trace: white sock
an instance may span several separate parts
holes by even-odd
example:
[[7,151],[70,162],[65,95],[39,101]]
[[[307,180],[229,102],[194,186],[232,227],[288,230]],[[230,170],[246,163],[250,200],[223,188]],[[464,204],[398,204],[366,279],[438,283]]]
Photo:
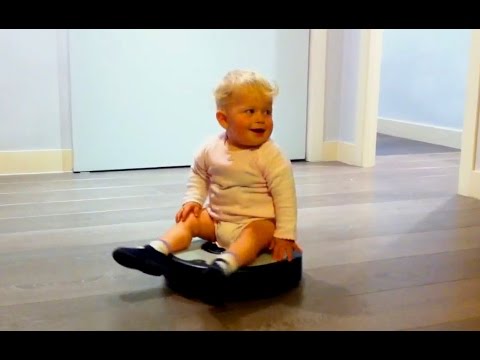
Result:
[[169,249],[165,241],[163,240],[155,240],[151,242],[150,243],[149,245],[153,247],[156,250],[164,254],[164,255],[168,255],[169,253]]
[[234,255],[228,252],[225,252],[221,254],[213,261],[215,262],[220,266],[227,276],[228,275],[229,275],[238,269],[238,264],[236,259]]

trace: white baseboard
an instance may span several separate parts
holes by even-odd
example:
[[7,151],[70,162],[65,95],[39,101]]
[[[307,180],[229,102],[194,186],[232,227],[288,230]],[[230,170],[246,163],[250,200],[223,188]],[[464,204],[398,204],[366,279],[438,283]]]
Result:
[[428,143],[460,149],[461,147],[461,141],[462,131],[456,129],[426,125],[393,119],[383,118],[378,118],[377,132],[383,134],[420,141]]
[[27,174],[45,173],[66,172],[71,172],[73,168],[72,149],[54,149],[55,150],[9,151],[0,151],[0,175]]
[[321,161],[337,161],[338,147],[338,142],[336,141],[327,141],[323,143],[322,156]]
[[322,152],[323,156],[322,161],[337,161],[351,165],[359,166],[360,165],[357,160],[358,156],[359,150],[354,144],[340,141],[327,141],[323,143],[323,150]]
[[480,171],[469,171],[469,173],[463,175],[462,179],[459,179],[458,194],[469,197],[474,197],[472,198],[480,199]]
[[471,180],[471,196],[475,198],[480,199],[480,171],[473,171],[471,175],[472,179]]

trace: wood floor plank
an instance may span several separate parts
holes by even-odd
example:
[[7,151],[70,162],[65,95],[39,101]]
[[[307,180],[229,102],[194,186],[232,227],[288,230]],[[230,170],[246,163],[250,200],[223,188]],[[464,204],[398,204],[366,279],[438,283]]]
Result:
[[25,184],[26,183],[4,184],[0,184],[0,193],[6,194],[17,193],[21,193],[26,191],[31,192],[64,191],[69,190],[100,189],[120,187],[128,188],[134,186],[149,186],[185,184],[187,177],[185,173],[180,177],[147,177],[129,178],[101,179],[76,181],[76,180],[57,182],[37,182]]
[[117,198],[85,200],[35,203],[23,204],[17,204],[0,206],[0,219],[23,217],[27,217],[84,213],[126,210],[133,209],[161,208],[166,207],[180,207],[183,199],[183,194],[168,194],[158,195],[154,194],[141,196],[121,197]]
[[56,182],[76,180],[110,179],[123,178],[159,176],[169,177],[179,175],[184,175],[188,168],[189,167],[180,167],[176,168],[167,168],[145,169],[122,171],[89,172],[73,173],[69,172],[61,173],[33,174],[15,175],[0,175],[0,184],[22,183],[43,182]]
[[[170,194],[156,194],[107,198],[54,201],[47,201],[23,203],[9,204],[0,205],[0,218],[38,216],[99,211],[117,210],[137,208],[160,207],[180,206],[184,193],[172,193]],[[331,193],[316,195],[302,196],[298,196],[298,205],[302,208],[352,204],[371,203],[395,201],[422,199],[445,198],[445,192],[440,190],[432,191],[413,190],[400,188],[394,191],[363,191],[344,193]]]
[[303,247],[305,254],[303,260],[305,268],[312,268],[320,266],[324,266],[356,263],[393,258],[413,256],[424,254],[432,254],[460,250],[475,249],[480,247],[478,236],[479,226],[444,230],[434,230],[426,232],[378,236],[348,239],[343,240],[334,235],[330,238],[314,237],[300,238],[299,242]]
[[[182,185],[184,188],[188,175],[187,170],[182,174],[178,174],[174,176],[154,175],[150,176],[124,177],[105,179],[88,179],[61,181],[5,183],[0,185],[0,195],[9,195],[14,194],[47,192],[58,191],[69,191],[73,190],[77,191],[86,190],[119,188],[144,187],[164,185],[165,187]],[[294,171],[298,184],[309,183],[333,183],[344,180],[344,177],[348,175],[348,181],[366,181],[376,179],[380,179],[384,181],[388,181],[397,179],[397,181],[412,178],[439,175],[445,175],[458,176],[458,165],[451,166],[427,167],[413,168],[410,166],[404,169],[397,163],[394,171],[390,168],[388,172],[372,171],[368,169],[364,171],[355,171],[351,168],[347,168],[342,171],[338,170],[334,171],[325,171],[321,175],[317,172],[300,171],[300,167],[294,167]]]
[[37,216],[33,217],[0,219],[0,234],[51,229],[72,228],[113,224],[118,224],[132,222],[136,222],[153,221],[164,218],[174,218],[175,211],[178,211],[178,206],[172,207],[157,208],[137,209],[73,214]]
[[[343,226],[348,226],[348,230],[357,229],[359,225],[371,227],[373,221],[382,222],[382,226],[375,230],[382,230],[386,227],[411,226],[418,222],[418,218],[430,217],[432,213],[438,214],[437,218],[418,224],[428,230],[434,225],[442,221],[444,227],[456,226],[459,221],[463,222],[463,226],[469,226],[478,225],[480,220],[480,201],[468,200],[461,197],[456,197],[449,199],[434,199],[410,200],[395,202],[379,203],[375,206],[369,203],[363,204],[344,205],[335,209],[342,212],[346,216],[355,216],[356,221],[352,224],[339,221],[338,214],[325,207],[304,209],[298,208],[305,220],[320,222],[324,228]],[[42,215],[20,218],[16,217],[0,219],[0,233],[8,233],[61,228],[91,226],[141,221],[152,221],[163,218],[172,218],[178,209],[178,204],[157,208],[144,208],[70,214]],[[393,212],[399,215],[398,219],[388,216]],[[364,232],[360,231],[359,235],[364,236]],[[353,217],[347,221],[352,222]]]
[[480,278],[480,246],[475,248],[407,256],[400,256],[387,259],[375,260],[371,259],[367,261],[347,263],[328,266],[323,266],[319,262],[316,267],[306,267],[305,272],[306,287],[312,282],[318,286],[328,279],[328,286],[334,286],[343,287],[350,294],[356,295],[381,291],[446,282],[476,278]]
[[395,137],[383,134],[377,134],[376,151],[377,158],[386,155],[421,153],[432,153],[459,152],[459,149],[444,146],[425,143],[423,142]]
[[170,330],[172,326],[172,313],[182,305],[180,301],[171,300],[167,297],[160,297],[158,288],[148,288],[117,293],[47,302],[25,304],[13,306],[0,307],[0,330],[27,330],[31,331],[48,330],[61,331],[88,330],[92,331],[101,330]]
[[[316,195],[334,193],[346,193],[362,191],[395,191],[403,184],[407,182],[406,180],[395,182],[385,182],[377,181],[374,179],[370,179],[362,182],[346,180],[341,182],[332,183],[310,184],[303,184],[297,187],[297,195],[299,196]],[[457,188],[457,184],[452,177],[421,177],[410,180],[415,182],[414,184],[401,186],[412,190],[422,188],[427,191],[430,190],[441,189],[445,193],[454,194]]]
[[[146,276],[140,272],[124,269],[114,262],[110,254],[115,246],[105,244],[91,247],[77,247],[61,248],[55,251],[39,251],[35,253],[17,254],[14,260],[6,256],[0,256],[0,264],[4,275],[0,280],[0,306],[43,301],[49,301],[105,294],[111,292],[133,290],[130,283],[134,282],[138,288],[153,287],[166,289],[162,277]],[[306,263],[304,270],[304,286],[319,286],[328,279],[328,287],[341,286],[352,295],[357,295],[401,288],[475,278],[480,278],[480,248],[371,261],[326,266],[319,263],[314,267],[310,267]],[[58,271],[58,269],[68,269],[68,271]]]
[[383,172],[385,173],[373,172],[341,173],[341,172],[329,174],[321,174],[314,172],[308,172],[300,173],[297,171],[294,172],[296,185],[301,185],[310,183],[319,184],[323,184],[346,181],[362,182],[374,180],[376,181],[389,182],[393,181],[396,182],[412,180],[412,178],[435,177],[447,176],[452,177],[458,177],[458,166],[453,166],[451,167],[445,167],[420,169],[410,169],[400,170],[393,172]]
[[87,247],[104,244],[113,244],[120,243],[137,246],[143,245],[157,238],[172,225],[173,220],[162,219],[157,221],[128,223],[124,223],[109,225],[92,226],[73,228],[69,228],[42,230],[0,234],[0,254],[16,253],[20,252],[55,251],[67,247],[73,247],[82,246]]
[[160,185],[156,186],[135,186],[108,188],[67,190],[61,191],[52,191],[28,193],[26,192],[22,193],[0,194],[0,205],[25,204],[45,202],[68,201],[86,200],[118,198],[136,196],[143,196],[177,194],[184,194],[185,190],[185,184],[180,184],[176,185],[169,185],[168,187]]
[[[0,219],[20,217],[71,214],[100,211],[113,211],[144,208],[150,208],[171,207],[180,206],[184,196],[182,193],[172,193],[159,195],[155,194],[139,196],[129,196],[81,200],[52,201],[48,202],[10,204],[0,205]],[[297,201],[299,208],[331,206],[338,205],[357,204],[387,202],[412,200],[429,199],[445,199],[450,198],[440,191],[414,191],[402,188],[402,190],[390,191],[366,191],[343,193],[326,194],[303,196],[298,196]]]
[[[459,320],[480,315],[480,278],[432,284],[357,295],[351,295],[342,287],[332,286],[327,289],[325,284],[319,287],[311,285],[302,287],[280,299],[266,301],[262,304],[241,304],[224,311],[214,311],[210,313],[213,321],[218,321],[229,330],[378,330],[382,331],[407,329],[413,327],[419,327],[434,323],[439,323]],[[192,323],[200,311],[187,315]]]
[[[477,295],[480,291],[480,278],[439,283],[357,295],[350,294],[342,287],[330,286],[303,286],[283,296],[273,299],[233,304],[226,309],[209,311],[201,304],[175,296],[159,296],[157,288],[144,290],[137,293],[115,293],[70,299],[4,306],[0,306],[0,326],[4,329],[58,330],[65,329],[100,329],[104,330],[163,329],[191,330],[193,323],[201,324],[200,329],[253,330],[400,330],[465,319],[480,316],[480,299]],[[124,299],[128,296],[134,300],[134,304],[129,303]]]
[[480,317],[471,318],[462,320],[454,321],[422,327],[410,329],[405,330],[422,331],[476,331],[480,330]]
[[[456,193],[457,183],[457,177],[453,174],[445,174],[441,176],[436,176],[426,172],[423,176],[404,178],[400,178],[395,181],[385,181],[372,177],[366,179],[355,181],[351,178],[342,178],[335,180],[325,180],[305,179],[297,185],[297,196],[332,194],[340,194],[369,191],[373,193],[384,192],[404,192],[409,191],[418,193],[422,191],[427,192],[436,190],[451,194]],[[57,190],[38,192],[32,192],[6,193],[0,194],[0,207],[10,205],[40,203],[119,198],[139,196],[171,195],[176,194],[183,196],[186,188],[184,183],[153,186],[147,185],[138,185],[122,187],[115,187],[68,190]]]
[[364,204],[368,203],[373,204],[387,202],[411,200],[448,198],[452,196],[447,195],[449,190],[445,185],[444,188],[437,188],[426,190],[418,190],[398,188],[394,190],[386,190],[364,191],[341,193],[330,193],[315,195],[301,195],[297,196],[298,207],[305,208],[331,206],[339,206],[351,204]]

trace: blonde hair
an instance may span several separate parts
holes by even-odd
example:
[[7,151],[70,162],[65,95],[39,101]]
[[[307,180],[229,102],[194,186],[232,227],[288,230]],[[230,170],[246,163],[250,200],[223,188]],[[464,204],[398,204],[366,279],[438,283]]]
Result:
[[278,95],[279,89],[277,85],[269,81],[263,76],[255,71],[241,70],[234,70],[227,73],[214,91],[214,95],[217,109],[223,108],[230,100],[234,91],[243,88],[253,88],[263,92],[267,96],[272,98]]

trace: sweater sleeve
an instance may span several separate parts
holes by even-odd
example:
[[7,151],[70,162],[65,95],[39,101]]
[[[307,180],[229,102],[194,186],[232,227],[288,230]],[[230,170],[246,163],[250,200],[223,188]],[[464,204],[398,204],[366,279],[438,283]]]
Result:
[[192,166],[191,165],[189,177],[187,183],[187,189],[183,200],[183,204],[190,202],[194,202],[198,203],[203,206],[205,202],[207,196],[208,188],[209,181],[207,173],[207,155],[206,146],[204,146],[195,154]]
[[274,237],[283,239],[296,240],[297,224],[297,206],[296,191],[292,166],[290,161],[275,144],[271,144],[267,149],[268,152],[262,156],[264,165],[263,170],[267,185],[272,196],[274,205],[275,213],[276,228],[274,233]]

